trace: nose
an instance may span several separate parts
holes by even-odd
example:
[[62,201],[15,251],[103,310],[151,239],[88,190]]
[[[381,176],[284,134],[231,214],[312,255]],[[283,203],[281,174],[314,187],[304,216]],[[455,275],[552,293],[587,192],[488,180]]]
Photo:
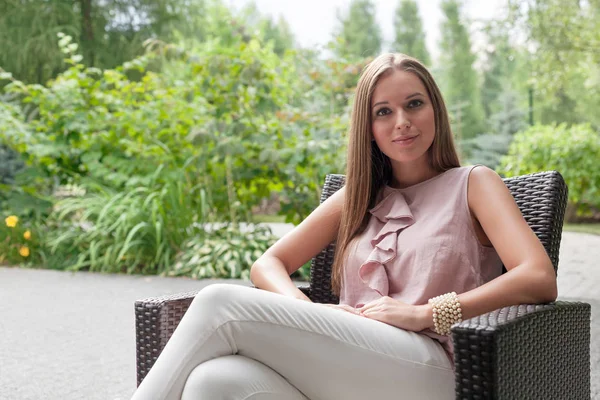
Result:
[[411,124],[410,120],[406,114],[405,112],[399,111],[397,117],[396,124],[395,128],[399,130],[407,129],[410,128]]

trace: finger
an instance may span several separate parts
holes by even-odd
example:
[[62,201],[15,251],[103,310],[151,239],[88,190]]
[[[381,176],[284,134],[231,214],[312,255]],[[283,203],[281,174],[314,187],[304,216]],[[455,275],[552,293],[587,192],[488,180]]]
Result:
[[360,311],[362,312],[373,308],[374,307],[378,306],[379,302],[379,300],[375,300],[366,304],[359,308]]
[[356,309],[350,306],[346,305],[341,305],[341,308],[344,310],[354,314],[357,314],[358,312]]
[[360,313],[364,315],[370,315],[381,311],[381,309],[380,305],[376,304],[369,307],[370,308],[362,309],[360,311]]
[[365,313],[361,313],[360,315],[366,318],[379,321],[382,322],[387,323],[387,321],[386,314],[381,312],[378,310],[372,310],[370,311]]
[[382,315],[381,317],[380,313],[373,311],[369,311],[371,312],[360,313],[360,316],[374,320],[381,321]]

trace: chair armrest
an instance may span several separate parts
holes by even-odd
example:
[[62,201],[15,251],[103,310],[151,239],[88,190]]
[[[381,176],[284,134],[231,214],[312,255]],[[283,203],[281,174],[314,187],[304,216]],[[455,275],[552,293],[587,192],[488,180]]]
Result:
[[136,336],[136,351],[137,385],[139,385],[147,374],[164,348],[166,344],[196,295],[197,291],[184,293],[143,299],[135,302]]
[[590,399],[590,337],[591,307],[588,303],[558,301],[553,303],[536,305],[522,305],[507,307],[455,324],[451,329],[453,337],[456,381],[456,399]]

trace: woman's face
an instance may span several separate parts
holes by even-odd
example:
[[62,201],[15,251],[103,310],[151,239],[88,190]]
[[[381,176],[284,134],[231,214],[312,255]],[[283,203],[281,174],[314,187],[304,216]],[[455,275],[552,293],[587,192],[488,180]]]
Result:
[[427,162],[427,152],[434,140],[435,132],[434,110],[426,89],[420,79],[412,73],[395,69],[381,77],[376,85],[371,102],[372,131],[374,139],[380,150],[391,159],[392,165],[419,162]]

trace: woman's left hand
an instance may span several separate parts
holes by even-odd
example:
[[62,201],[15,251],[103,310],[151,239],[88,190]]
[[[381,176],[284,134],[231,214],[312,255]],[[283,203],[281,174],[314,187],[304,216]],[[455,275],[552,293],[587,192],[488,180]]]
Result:
[[416,306],[405,303],[387,296],[384,296],[380,298],[368,303],[357,309],[359,315],[407,330],[417,332],[427,328],[433,324],[428,321],[430,314],[427,309],[428,305]]

